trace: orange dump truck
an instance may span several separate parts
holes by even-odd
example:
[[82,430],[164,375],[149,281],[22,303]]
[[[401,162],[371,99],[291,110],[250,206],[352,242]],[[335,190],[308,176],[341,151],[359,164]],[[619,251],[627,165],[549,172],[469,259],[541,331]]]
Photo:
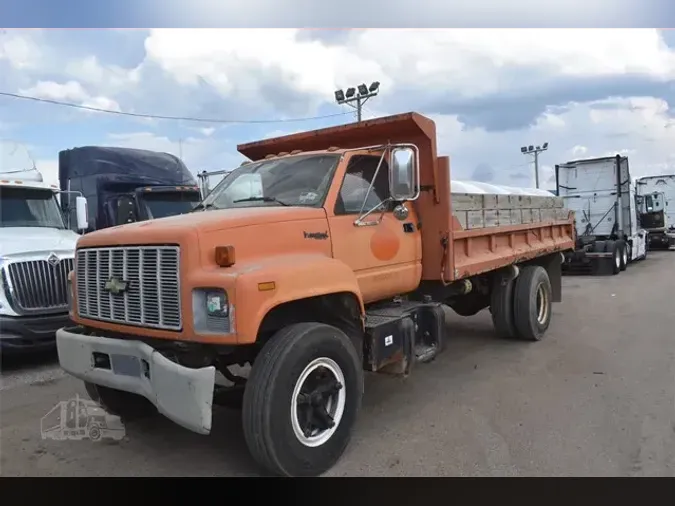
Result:
[[[346,449],[364,391],[364,371],[408,376],[415,364],[428,362],[442,351],[446,332],[443,304],[466,316],[489,307],[497,334],[532,341],[541,339],[550,323],[552,302],[561,301],[561,253],[574,248],[573,219],[556,197],[460,192],[451,193],[449,158],[437,155],[435,122],[414,112],[375,120],[307,132],[241,145],[237,149],[250,160],[231,173],[192,213],[96,231],[79,238],[70,285],[70,317],[76,325],[57,332],[59,360],[63,370],[83,380],[90,396],[111,412],[127,418],[152,410],[201,435],[212,431],[212,404],[240,402],[245,438],[254,458],[272,473],[290,476],[319,475],[333,466]],[[247,378],[233,374],[232,367],[252,365]]]

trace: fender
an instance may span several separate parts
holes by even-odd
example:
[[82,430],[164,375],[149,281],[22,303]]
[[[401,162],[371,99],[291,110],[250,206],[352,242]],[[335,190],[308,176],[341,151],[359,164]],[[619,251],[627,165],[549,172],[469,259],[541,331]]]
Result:
[[[291,254],[270,257],[244,267],[239,270],[236,282],[235,317],[235,325],[238,344],[250,344],[256,341],[259,326],[267,313],[275,307],[286,302],[335,293],[344,292],[352,293],[357,298],[362,315],[365,311],[363,301],[355,274],[346,264],[327,256],[312,254]],[[259,289],[259,283],[274,283],[274,289]]]

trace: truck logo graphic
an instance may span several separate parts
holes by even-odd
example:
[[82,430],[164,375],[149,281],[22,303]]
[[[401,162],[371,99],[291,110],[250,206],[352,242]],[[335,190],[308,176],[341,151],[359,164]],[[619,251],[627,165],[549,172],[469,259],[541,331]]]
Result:
[[129,285],[128,281],[118,279],[114,277],[110,277],[106,282],[104,286],[104,290],[114,295],[117,295],[127,291]]
[[94,401],[77,396],[74,398],[60,402],[49,411],[41,420],[41,433],[42,439],[63,440],[78,440],[89,439],[93,441],[99,441],[105,439],[122,440],[126,434],[124,426],[119,417],[109,414]]
[[60,259],[55,253],[52,253],[48,256],[47,261],[52,267],[54,267],[59,264],[61,260]]

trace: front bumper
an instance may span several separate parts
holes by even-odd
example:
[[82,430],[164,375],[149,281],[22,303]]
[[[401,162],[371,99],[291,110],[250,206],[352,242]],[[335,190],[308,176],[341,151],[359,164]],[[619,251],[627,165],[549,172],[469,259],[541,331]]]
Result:
[[649,234],[649,246],[659,246],[666,247],[670,248],[675,247],[675,234],[671,233],[662,233],[658,234]]
[[146,398],[165,416],[177,424],[197,433],[210,434],[212,420],[212,406],[215,381],[215,368],[211,366],[205,368],[195,369],[182,366],[170,360],[148,345],[140,341],[129,339],[115,339],[83,334],[81,326],[59,329],[56,335],[56,341],[61,368],[73,376],[88,382],[140,395]]
[[55,349],[55,336],[58,329],[72,324],[67,313],[52,315],[26,316],[19,317],[0,316],[0,348],[3,354],[25,353],[51,350]]

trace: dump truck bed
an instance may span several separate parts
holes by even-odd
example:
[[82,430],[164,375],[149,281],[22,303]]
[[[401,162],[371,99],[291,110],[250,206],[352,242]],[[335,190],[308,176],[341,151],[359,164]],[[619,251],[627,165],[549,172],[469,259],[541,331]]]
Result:
[[452,181],[451,185],[452,241],[449,271],[452,275],[443,277],[447,280],[456,280],[465,278],[551,253],[560,252],[574,248],[573,215],[565,208],[563,199],[545,190],[502,186],[470,181]]
[[[435,122],[416,113],[406,113],[393,116],[305,132],[239,145],[237,150],[251,160],[259,160],[274,154],[303,151],[307,152],[330,149],[337,153],[347,149],[404,142],[415,144],[419,150],[419,164],[431,168],[421,172],[421,185],[424,190],[413,204],[422,223],[422,280],[427,281],[453,281],[547,254],[574,248],[573,215],[561,210],[562,200],[543,190],[522,189],[467,182],[461,187],[451,190],[450,159],[437,153]],[[449,213],[452,202],[450,191],[456,191],[458,203]],[[483,227],[474,227],[475,219],[482,219]],[[547,197],[542,201],[522,198],[517,197]],[[467,198],[466,195],[481,195],[481,198]],[[511,200],[503,195],[516,196]],[[554,215],[550,210],[559,209]]]

